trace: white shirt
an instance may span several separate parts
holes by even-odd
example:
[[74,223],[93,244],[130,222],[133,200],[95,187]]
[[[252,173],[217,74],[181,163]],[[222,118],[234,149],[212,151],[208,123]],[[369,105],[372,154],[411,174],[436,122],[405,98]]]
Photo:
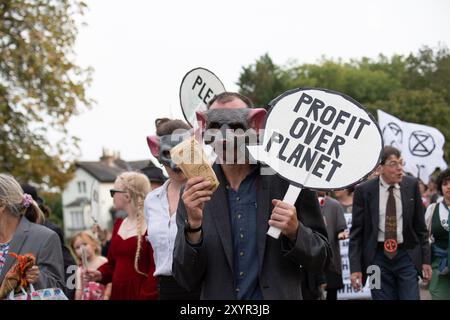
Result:
[[168,179],[162,186],[150,192],[146,197],[144,204],[144,210],[147,223],[147,230],[148,234],[147,239],[151,244],[153,251],[155,266],[154,276],[159,276],[161,275],[168,276],[172,275],[172,267],[174,243],[177,232],[176,217],[176,212],[171,217],[169,214],[169,206],[167,194],[167,190],[169,183]]
[[[389,193],[388,189],[390,185],[386,183],[380,174],[379,199],[379,215],[378,238],[378,242],[385,242],[385,227],[386,209]],[[397,244],[403,243],[403,234],[402,232],[403,228],[402,205],[400,188],[400,184],[395,184],[393,192],[395,200],[396,211],[397,237]]]

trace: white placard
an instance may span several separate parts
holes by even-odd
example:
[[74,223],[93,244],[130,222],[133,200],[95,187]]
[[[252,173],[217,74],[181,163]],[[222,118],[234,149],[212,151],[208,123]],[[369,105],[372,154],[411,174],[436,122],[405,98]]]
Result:
[[[352,288],[351,284],[350,273],[350,265],[348,253],[349,243],[349,239],[339,241],[340,247],[341,260],[342,270],[342,275],[344,286],[341,290],[339,290],[337,296],[338,300],[368,299],[371,299],[371,294],[367,280],[364,287],[360,291],[356,291]],[[347,229],[350,230],[352,223],[352,213],[344,213],[347,225]]]
[[[296,196],[291,198],[295,201],[302,188],[327,191],[347,188],[361,181],[371,174],[379,162],[383,145],[381,132],[373,116],[366,111],[363,106],[351,98],[341,93],[325,89],[311,88],[298,88],[284,93],[270,103],[271,108],[266,118],[263,141],[261,145],[247,147],[253,158],[267,164],[278,174],[291,183],[288,193],[294,193],[291,189],[295,188]],[[270,228],[268,234],[277,238],[279,233]]]
[[193,127],[195,127],[196,119],[196,111],[205,111],[208,103],[216,95],[225,91],[225,87],[217,76],[210,71],[204,68],[195,68],[187,73],[184,77],[181,83],[179,92],[180,102],[183,114],[188,123]]
[[373,117],[357,102],[351,98],[340,93],[322,89],[296,89],[287,92],[275,99],[267,116],[263,141],[262,145],[248,147],[249,151],[254,158],[267,164],[285,179],[298,187],[303,187],[315,190],[324,190],[343,189],[355,184],[369,175],[378,164],[383,146],[382,135],[377,123]]

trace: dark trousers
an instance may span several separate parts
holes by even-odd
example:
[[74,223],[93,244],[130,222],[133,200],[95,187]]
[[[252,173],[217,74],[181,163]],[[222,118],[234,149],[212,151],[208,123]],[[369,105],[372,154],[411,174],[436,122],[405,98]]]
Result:
[[380,267],[381,275],[381,289],[371,289],[372,300],[419,300],[420,296],[418,284],[418,272],[414,264],[405,249],[400,247],[396,256],[391,260],[384,255],[383,246],[379,244],[375,257],[374,265],[378,265]]
[[326,292],[327,290],[326,300],[337,300],[337,294],[338,290],[336,289],[327,289]]
[[180,286],[172,276],[158,276],[158,282],[159,300],[199,300],[200,296],[200,290],[196,290],[191,292],[188,291],[184,288]]

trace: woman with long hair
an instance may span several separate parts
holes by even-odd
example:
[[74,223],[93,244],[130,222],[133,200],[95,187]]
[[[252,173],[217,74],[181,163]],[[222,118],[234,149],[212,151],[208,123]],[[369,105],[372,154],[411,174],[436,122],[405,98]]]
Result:
[[111,300],[152,300],[157,299],[157,280],[153,276],[155,268],[153,257],[153,251],[150,245],[145,239],[147,235],[147,228],[144,216],[144,199],[151,189],[149,180],[145,175],[135,172],[123,172],[116,180],[113,187],[110,191],[113,201],[116,210],[122,210],[128,214],[124,220],[120,219],[115,223],[108,253],[108,262],[99,267],[98,270],[88,270],[84,272],[85,282],[96,281],[105,284],[112,282]]

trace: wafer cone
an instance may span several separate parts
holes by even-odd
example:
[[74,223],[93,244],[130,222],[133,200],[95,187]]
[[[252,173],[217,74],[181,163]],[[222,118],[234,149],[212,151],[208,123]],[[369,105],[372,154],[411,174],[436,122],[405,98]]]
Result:
[[185,140],[173,148],[170,153],[172,159],[182,171],[187,178],[189,179],[193,177],[200,176],[204,177],[211,182],[210,190],[214,191],[219,187],[219,182],[214,171],[213,170],[201,145],[193,138]]

